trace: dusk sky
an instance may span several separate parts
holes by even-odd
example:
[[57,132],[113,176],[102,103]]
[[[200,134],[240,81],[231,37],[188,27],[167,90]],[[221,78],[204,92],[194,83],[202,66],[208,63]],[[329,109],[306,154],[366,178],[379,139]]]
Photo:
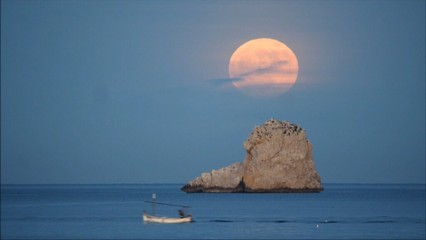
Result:
[[[42,183],[54,184],[69,183],[184,183],[207,171],[224,167],[244,159],[246,153],[243,144],[255,126],[273,118],[290,121],[304,128],[313,146],[313,160],[324,183],[425,183],[425,1],[219,1],[38,1],[15,1],[1,0],[1,184]],[[233,52],[244,43],[255,38],[272,38],[286,44],[296,54],[299,65],[297,81],[290,90],[277,96],[258,97],[249,95],[232,86],[227,67]]]

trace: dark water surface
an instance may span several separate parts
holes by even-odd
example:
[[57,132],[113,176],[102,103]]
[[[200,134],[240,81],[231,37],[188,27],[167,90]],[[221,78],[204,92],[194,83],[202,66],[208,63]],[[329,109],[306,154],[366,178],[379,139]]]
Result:
[[[179,191],[182,185],[170,184],[143,184],[139,185],[1,185],[1,239],[166,239],[258,239],[425,239],[425,185],[367,185],[345,184],[325,184],[325,190],[318,194],[188,194]],[[192,206],[189,210],[196,222],[187,224],[143,224],[141,215],[143,210],[152,211],[151,204],[143,202],[151,199],[152,193],[156,193],[158,202],[187,205]],[[177,217],[177,207],[157,205],[156,214]]]

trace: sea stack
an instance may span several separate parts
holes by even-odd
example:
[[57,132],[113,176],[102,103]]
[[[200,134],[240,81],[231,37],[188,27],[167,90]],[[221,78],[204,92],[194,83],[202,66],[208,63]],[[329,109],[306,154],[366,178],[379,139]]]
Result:
[[323,190],[320,177],[315,168],[312,156],[312,146],[307,138],[306,131],[300,127],[289,122],[284,122],[274,119],[270,119],[262,125],[256,126],[244,144],[247,153],[243,163],[236,163],[226,167],[203,174],[183,186],[181,190],[188,193],[205,192],[260,192],[264,193],[281,192],[319,192]]

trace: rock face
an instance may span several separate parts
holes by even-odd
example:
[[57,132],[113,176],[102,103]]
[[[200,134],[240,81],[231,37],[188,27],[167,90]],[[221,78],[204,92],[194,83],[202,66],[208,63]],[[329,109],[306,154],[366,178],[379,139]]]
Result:
[[214,170],[209,173],[204,173],[183,187],[182,190],[186,192],[241,192],[244,190],[242,185],[243,167],[242,163],[239,162],[224,168],[218,170]]
[[183,186],[181,190],[189,193],[198,192],[319,192],[323,190],[320,177],[316,170],[312,157],[312,145],[307,139],[306,133],[303,129],[296,125],[288,122],[282,122],[275,119],[271,119],[262,125],[255,128],[249,137],[244,143],[247,154],[243,163],[236,163],[230,166],[213,171],[209,173],[205,173]]

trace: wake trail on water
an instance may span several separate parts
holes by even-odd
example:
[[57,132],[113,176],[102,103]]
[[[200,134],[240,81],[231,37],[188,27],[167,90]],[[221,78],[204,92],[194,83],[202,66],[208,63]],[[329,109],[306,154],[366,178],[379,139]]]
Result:
[[385,218],[380,217],[378,218],[370,218],[362,219],[354,218],[350,219],[332,220],[320,220],[290,219],[292,220],[286,219],[266,220],[234,219],[224,219],[202,220],[198,220],[198,222],[202,222],[225,223],[288,223],[317,224],[375,224],[398,224],[402,223],[409,224],[425,224],[425,221],[421,219],[411,218],[402,219],[390,218],[391,217]]

